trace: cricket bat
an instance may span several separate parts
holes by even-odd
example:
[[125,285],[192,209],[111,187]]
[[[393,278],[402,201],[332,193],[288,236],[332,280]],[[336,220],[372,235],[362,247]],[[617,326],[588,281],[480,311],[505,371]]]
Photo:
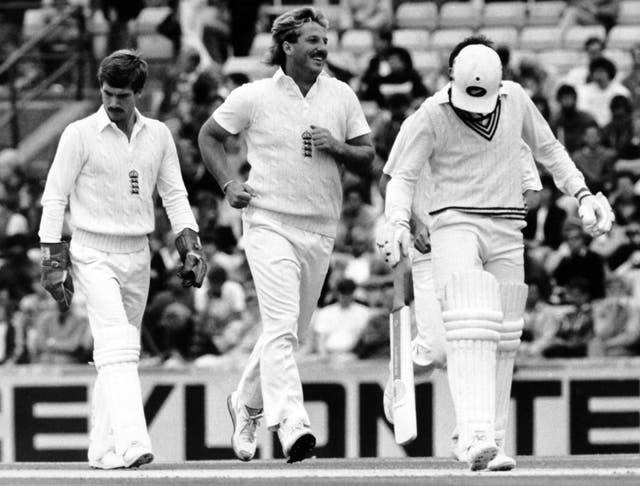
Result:
[[394,292],[393,307],[390,316],[390,345],[391,368],[393,387],[393,403],[394,432],[396,444],[405,445],[413,441],[417,436],[414,377],[411,350],[411,330],[410,309],[405,304],[405,278],[406,265],[403,258],[393,269]]

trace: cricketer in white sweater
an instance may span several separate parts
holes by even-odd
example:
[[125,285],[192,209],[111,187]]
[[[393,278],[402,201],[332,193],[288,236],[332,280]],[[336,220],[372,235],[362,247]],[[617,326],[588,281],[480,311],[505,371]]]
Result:
[[499,116],[493,133],[485,136],[476,133],[464,123],[452,108],[449,99],[449,84],[423,103],[416,113],[415,129],[408,133],[406,144],[411,150],[405,150],[403,159],[393,170],[387,193],[385,213],[389,219],[409,221],[415,186],[424,164],[429,164],[432,176],[431,215],[448,209],[507,218],[523,219],[525,214],[521,169],[522,162],[521,143],[513,143],[514,138],[522,138],[530,148],[535,160],[547,168],[552,175],[557,186],[566,194],[573,196],[586,187],[583,176],[569,157],[563,146],[557,141],[543,117],[519,84],[503,80],[499,98]]
[[60,241],[65,209],[69,201],[73,239],[84,246],[107,252],[126,253],[139,250],[148,245],[147,235],[154,230],[155,220],[153,197],[156,186],[176,235],[186,227],[198,232],[198,227],[188,202],[173,138],[167,126],[160,122],[143,116],[136,110],[136,120],[130,140],[110,120],[103,106],[96,113],[70,124],[62,134],[56,154],[48,175],[42,199],[43,212],[39,234],[42,243],[51,243]]

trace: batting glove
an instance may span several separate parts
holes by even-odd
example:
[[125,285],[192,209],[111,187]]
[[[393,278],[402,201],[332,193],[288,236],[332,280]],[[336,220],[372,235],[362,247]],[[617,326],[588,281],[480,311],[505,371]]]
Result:
[[68,269],[70,265],[69,246],[67,242],[61,242],[57,243],[41,243],[41,284],[54,299],[58,304],[61,311],[66,312],[70,307],[74,291],[74,289],[71,275]]
[[379,236],[377,243],[378,250],[385,261],[393,267],[397,265],[403,257],[408,256],[409,249],[411,245],[411,236],[408,222],[402,221],[386,222],[382,232]]
[[198,288],[202,286],[203,281],[207,273],[207,265],[204,256],[199,238],[198,233],[189,228],[186,228],[179,233],[175,241],[176,248],[182,260],[182,266],[177,275],[182,279],[182,286],[187,287],[194,286]]
[[581,198],[578,212],[582,222],[584,230],[593,237],[599,236],[609,231],[615,219],[613,211],[606,197],[599,191],[595,196],[590,194]]

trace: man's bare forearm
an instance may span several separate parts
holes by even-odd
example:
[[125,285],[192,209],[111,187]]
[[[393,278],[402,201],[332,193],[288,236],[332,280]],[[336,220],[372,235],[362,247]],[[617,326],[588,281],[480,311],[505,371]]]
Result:
[[229,181],[233,179],[234,175],[229,167],[227,156],[224,147],[223,142],[205,130],[204,126],[198,137],[198,143],[203,163],[207,170],[211,173],[218,183],[221,188]]
[[374,158],[374,150],[372,145],[352,145],[347,142],[338,144],[332,154],[336,161],[344,165],[350,171],[362,176],[369,176],[371,169],[371,165]]

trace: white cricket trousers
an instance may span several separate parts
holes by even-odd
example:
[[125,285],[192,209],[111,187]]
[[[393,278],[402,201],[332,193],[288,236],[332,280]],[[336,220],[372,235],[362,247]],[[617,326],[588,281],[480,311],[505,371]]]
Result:
[[309,425],[309,418],[303,404],[302,386],[294,356],[298,346],[298,329],[306,329],[316,306],[327,273],[334,242],[333,238],[306,231],[284,224],[261,212],[253,210],[250,217],[245,214],[243,223],[245,251],[258,296],[262,325],[262,332],[249,358],[238,386],[240,402],[250,407],[263,409],[267,427],[274,429],[285,419],[300,420]]
[[521,230],[525,225],[525,221],[482,216],[450,210],[448,210],[433,217],[430,232],[433,257],[434,275],[437,295],[441,299],[443,290],[452,274],[474,270],[484,270],[492,274],[499,283],[511,282],[524,283],[524,245]]
[[[85,296],[89,322],[94,340],[94,361],[98,371],[92,398],[92,430],[90,436],[89,459],[99,460],[107,451],[113,450],[121,455],[133,442],[151,448],[144,415],[139,378],[137,370],[140,347],[140,329],[148,294],[150,274],[150,251],[147,244],[142,250],[126,253],[115,253],[105,252],[81,245],[72,239],[70,250],[74,283],[78,291]],[[100,360],[98,354],[108,357]]]

